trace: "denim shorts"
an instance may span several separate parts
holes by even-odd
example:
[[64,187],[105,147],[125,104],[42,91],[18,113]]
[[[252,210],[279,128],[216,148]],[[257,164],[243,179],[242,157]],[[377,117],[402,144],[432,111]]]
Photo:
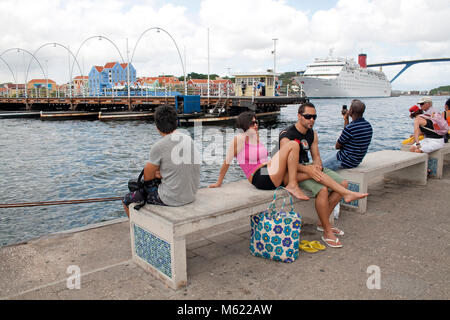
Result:
[[342,166],[342,162],[337,159],[337,155],[338,151],[333,151],[322,158],[322,165],[325,169],[325,167],[331,170],[338,170],[343,168]]

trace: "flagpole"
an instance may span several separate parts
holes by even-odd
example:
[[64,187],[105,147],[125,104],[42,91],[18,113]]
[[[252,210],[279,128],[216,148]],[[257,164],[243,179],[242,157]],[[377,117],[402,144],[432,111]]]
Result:
[[208,74],[207,87],[208,93],[207,91],[208,105],[209,106],[210,88],[210,60],[209,43],[209,27],[207,30],[207,46],[208,68]]

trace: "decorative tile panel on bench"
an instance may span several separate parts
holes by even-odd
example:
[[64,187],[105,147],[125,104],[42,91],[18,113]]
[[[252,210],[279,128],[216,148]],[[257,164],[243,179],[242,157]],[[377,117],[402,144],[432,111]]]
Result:
[[151,233],[147,231],[135,224],[133,224],[134,234],[135,251],[136,255],[160,271],[168,277],[172,278],[171,244],[159,238]]
[[[346,189],[356,192],[360,192],[360,186],[358,183],[354,183],[349,181],[348,184],[348,188]],[[344,202],[344,199],[341,199],[341,204],[344,204],[349,206],[358,207],[359,205],[359,200],[355,200],[351,202],[347,203]]]
[[436,176],[438,168],[437,169],[438,163],[438,159],[434,158],[429,158],[428,161],[428,168],[430,171],[431,176]]

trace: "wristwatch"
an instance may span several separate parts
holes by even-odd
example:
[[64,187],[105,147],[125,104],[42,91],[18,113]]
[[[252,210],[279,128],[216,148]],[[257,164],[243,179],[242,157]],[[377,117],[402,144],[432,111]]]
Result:
[[420,143],[418,142],[414,144],[417,146],[420,146]]

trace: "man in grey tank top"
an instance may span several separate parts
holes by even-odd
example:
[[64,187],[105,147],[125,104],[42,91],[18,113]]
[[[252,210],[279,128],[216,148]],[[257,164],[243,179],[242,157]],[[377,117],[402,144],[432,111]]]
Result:
[[129,217],[128,205],[133,202],[172,206],[181,206],[193,202],[200,182],[200,156],[191,137],[177,129],[177,115],[175,109],[170,106],[159,106],[155,112],[155,120],[156,128],[163,138],[154,144],[150,151],[150,158],[144,169],[144,180],[147,192],[146,199],[141,199],[146,196],[137,191],[128,193],[125,197],[123,202],[125,211]]

